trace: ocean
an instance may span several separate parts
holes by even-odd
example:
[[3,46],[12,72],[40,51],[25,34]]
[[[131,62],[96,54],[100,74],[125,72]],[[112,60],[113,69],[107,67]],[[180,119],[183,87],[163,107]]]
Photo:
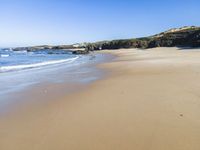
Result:
[[10,95],[15,96],[17,92],[22,92],[28,88],[34,85],[45,83],[68,84],[75,83],[82,84],[86,84],[92,82],[101,78],[104,74],[102,70],[96,68],[95,65],[101,62],[105,62],[110,56],[103,54],[98,53],[94,53],[86,55],[75,55],[68,51],[62,50],[38,50],[33,52],[23,51],[14,51],[7,49],[1,49],[0,52],[0,101],[5,99],[9,99]]
[[74,61],[80,57],[73,55],[69,52],[62,50],[40,50],[32,52],[22,51],[14,51],[7,49],[0,49],[0,73],[4,72],[21,70],[45,66],[62,63],[70,63]]

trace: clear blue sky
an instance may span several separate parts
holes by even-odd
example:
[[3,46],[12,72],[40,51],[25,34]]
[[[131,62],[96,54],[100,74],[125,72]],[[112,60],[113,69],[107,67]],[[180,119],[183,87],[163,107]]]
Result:
[[67,44],[79,42],[85,42],[114,39],[129,38],[147,36],[174,27],[179,27],[187,25],[193,25],[200,26],[200,0],[0,0],[0,47],[36,45],[47,44]]

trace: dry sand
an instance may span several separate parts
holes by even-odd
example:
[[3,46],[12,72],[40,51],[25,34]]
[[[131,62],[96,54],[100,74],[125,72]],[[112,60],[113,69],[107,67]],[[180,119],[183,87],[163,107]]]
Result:
[[19,110],[15,113],[0,119],[0,150],[200,150],[200,51],[194,50],[179,50],[176,48],[159,48],[146,51],[133,49],[112,51],[111,53],[119,56],[116,61],[99,66],[110,71],[111,75],[104,79],[96,82],[85,89],[77,93],[69,95],[41,106],[35,105],[27,106],[26,109]]

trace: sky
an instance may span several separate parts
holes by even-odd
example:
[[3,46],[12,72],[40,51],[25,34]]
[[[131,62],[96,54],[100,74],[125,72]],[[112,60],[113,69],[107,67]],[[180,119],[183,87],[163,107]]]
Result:
[[191,25],[200,26],[200,1],[198,0],[0,0],[0,47],[12,47],[23,46],[44,45],[48,44],[52,45],[69,44],[84,42],[91,42],[104,40],[121,39],[141,37],[152,35],[175,27],[189,26]]

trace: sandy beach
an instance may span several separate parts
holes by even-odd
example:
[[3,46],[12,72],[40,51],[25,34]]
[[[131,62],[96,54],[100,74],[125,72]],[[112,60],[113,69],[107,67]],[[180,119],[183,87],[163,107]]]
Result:
[[102,53],[110,53],[117,56],[115,60],[111,62],[99,65],[98,67],[109,72],[108,76],[89,85],[85,88],[81,88],[78,92],[74,92],[70,94],[60,94],[60,97],[52,96],[55,89],[65,93],[64,86],[55,86],[51,85],[52,93],[43,97],[48,101],[38,101],[41,95],[36,92],[41,90],[39,87],[26,93],[27,100],[34,97],[37,101],[22,105],[19,106],[4,116],[0,117],[0,150],[199,150],[200,148],[200,58],[200,49],[157,48],[148,50],[128,49],[124,49],[113,51],[105,51]]

